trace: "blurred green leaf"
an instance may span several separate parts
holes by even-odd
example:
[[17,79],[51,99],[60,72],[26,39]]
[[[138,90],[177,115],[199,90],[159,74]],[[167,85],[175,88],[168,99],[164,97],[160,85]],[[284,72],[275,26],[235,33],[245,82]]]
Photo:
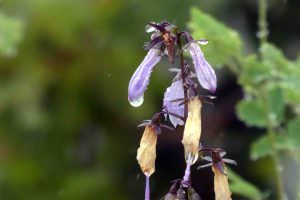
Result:
[[264,112],[264,105],[261,99],[244,99],[239,102],[237,106],[237,113],[239,118],[243,121],[249,126],[265,127],[267,123],[266,124],[266,120]]
[[272,44],[270,43],[264,43],[261,48],[261,52],[263,56],[263,60],[264,64],[270,68],[270,75],[274,77],[280,77],[284,76],[284,72],[288,71],[291,66],[291,62],[286,59],[283,54],[282,51]]
[[[273,152],[272,146],[269,137],[268,139],[268,135],[264,135],[255,141],[251,146],[251,154],[250,156],[252,160],[257,160],[261,158],[272,154]],[[276,150],[290,150],[294,149],[294,143],[285,135],[280,135],[276,134],[274,139],[275,141],[275,146]]]
[[300,148],[300,117],[299,117],[295,119],[294,119],[288,123],[287,127],[288,135],[289,139],[295,143],[295,147],[298,148]]
[[16,53],[16,46],[18,45],[22,38],[22,24],[20,20],[15,19],[7,17],[1,13],[0,14],[0,28],[1,26],[0,33],[0,54],[3,54],[7,56],[14,56]]
[[234,194],[239,195],[248,199],[257,200],[263,199],[263,195],[264,196],[256,186],[249,182],[244,179],[232,170],[233,169],[227,168],[228,175],[230,183],[230,189]]
[[248,88],[246,87],[251,87],[252,90],[255,90],[257,85],[268,79],[270,76],[269,69],[263,63],[259,61],[256,55],[251,55],[242,60],[242,72],[239,77],[239,82],[243,87]]
[[270,118],[272,123],[274,126],[278,125],[282,122],[284,115],[284,110],[285,106],[284,101],[282,90],[280,88],[273,85],[269,88],[268,89],[268,98],[269,104],[268,102],[269,108],[269,118]]
[[285,73],[285,75],[280,82],[280,86],[282,89],[284,93],[284,98],[287,103],[291,104],[300,105],[300,93],[298,89],[298,88],[300,84],[300,64],[295,63],[297,64],[292,65],[288,72]]
[[218,67],[231,62],[232,57],[237,57],[241,55],[242,46],[240,37],[237,32],[231,29],[225,25],[219,22],[215,19],[207,14],[206,14],[197,8],[191,8],[191,20],[188,25],[191,28],[194,39],[202,39],[204,38],[210,40],[209,44],[202,48],[204,52],[207,59],[213,66]]
[[271,121],[273,126],[279,125],[283,121],[284,111],[285,106],[283,96],[282,89],[271,84],[266,88],[268,95],[267,93],[267,97],[268,103],[266,104],[270,107],[266,111],[266,105],[263,98],[259,97],[254,97],[250,96],[245,98],[244,100],[240,101],[237,107],[237,113],[239,118],[243,121],[249,126],[265,127],[267,123],[266,115],[265,112],[268,111],[268,116]]
[[272,44],[266,43],[262,46],[261,50],[263,57],[263,65],[268,68],[269,72],[269,79],[273,81],[273,84],[280,86],[283,90],[284,94],[284,98],[287,103],[299,104],[300,98],[300,94],[297,88],[300,84],[300,78],[299,80],[300,72],[300,62],[296,60],[294,63],[285,58],[281,50]]

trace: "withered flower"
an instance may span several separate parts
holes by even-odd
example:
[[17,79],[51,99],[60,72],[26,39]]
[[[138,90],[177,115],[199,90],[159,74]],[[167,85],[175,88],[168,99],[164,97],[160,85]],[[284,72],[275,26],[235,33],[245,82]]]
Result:
[[[213,173],[214,171],[214,183],[215,199],[218,200],[231,200],[231,193],[229,188],[228,177],[228,176],[221,172],[218,168],[213,165],[212,168]],[[223,169],[226,170],[225,166],[223,166]]]
[[214,174],[214,182],[215,200],[231,200],[231,192],[229,188],[228,177],[226,171],[225,163],[234,164],[232,165],[237,165],[237,163],[233,160],[227,158],[223,158],[226,154],[227,153],[218,148],[216,149],[203,148],[201,151],[207,151],[211,152],[211,156],[207,156],[203,158],[205,160],[211,162],[207,164],[199,167],[197,169],[212,166],[212,170]]
[[191,165],[195,163],[196,162],[198,158],[199,144],[201,133],[201,112],[202,104],[200,99],[196,96],[197,97],[190,98],[188,102],[188,114],[185,126],[184,131],[182,142],[184,146],[185,152],[185,158],[187,163]]
[[156,129],[154,126],[150,125],[146,125],[142,138],[140,142],[140,146],[137,151],[137,157],[136,157],[141,168],[141,169],[146,176],[149,176],[153,174],[155,170],[156,149],[157,139],[157,134]]

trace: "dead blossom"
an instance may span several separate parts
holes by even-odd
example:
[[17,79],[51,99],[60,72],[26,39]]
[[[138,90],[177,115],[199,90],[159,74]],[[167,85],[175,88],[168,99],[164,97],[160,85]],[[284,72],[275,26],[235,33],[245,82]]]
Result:
[[[229,188],[228,177],[226,174],[222,173],[218,168],[213,165],[212,168],[213,173],[214,171],[214,186],[215,196],[215,200],[231,200],[231,192]],[[226,170],[224,165],[223,168],[225,173],[226,173]]]
[[183,137],[182,142],[184,146],[186,162],[192,165],[193,164],[197,161],[198,157],[199,147],[201,132],[201,112],[202,104],[200,99],[197,96],[190,99],[189,98],[188,105],[188,116],[185,125]]
[[137,159],[141,169],[146,176],[148,176],[152,175],[155,171],[156,148],[157,139],[157,135],[155,127],[148,124],[145,128],[142,138],[140,142],[140,145],[137,151]]

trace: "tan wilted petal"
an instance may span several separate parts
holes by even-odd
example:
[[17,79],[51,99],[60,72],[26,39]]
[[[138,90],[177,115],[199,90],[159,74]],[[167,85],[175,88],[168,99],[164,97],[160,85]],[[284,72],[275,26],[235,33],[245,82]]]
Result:
[[185,158],[187,163],[194,164],[197,160],[198,158],[199,144],[201,133],[201,109],[202,105],[201,101],[198,97],[194,97],[189,100],[188,105],[188,115],[185,126],[182,142],[184,146],[185,152]]
[[[229,187],[228,180],[228,176],[224,174],[214,166],[212,166],[212,169],[214,173],[214,186],[215,196],[215,200],[231,200],[231,193]],[[224,168],[226,171],[225,167]]]
[[155,169],[156,149],[157,138],[157,134],[154,127],[150,125],[149,125],[145,127],[145,129],[142,138],[140,142],[140,146],[137,151],[137,159],[140,166],[143,172],[146,176],[149,176],[154,173]]

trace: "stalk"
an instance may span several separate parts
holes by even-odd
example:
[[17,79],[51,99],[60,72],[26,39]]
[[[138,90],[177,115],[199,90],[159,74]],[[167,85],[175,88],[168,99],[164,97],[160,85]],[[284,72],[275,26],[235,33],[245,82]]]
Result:
[[[273,123],[271,118],[270,117],[271,112],[270,111],[269,99],[268,98],[267,93],[264,89],[259,91],[262,93],[260,94],[264,100],[265,108],[264,110],[267,123],[267,133],[268,139],[271,145],[272,151],[272,152],[271,156],[274,162],[275,166],[275,171],[276,175],[275,180],[277,196],[278,200],[282,200],[284,199],[284,195],[283,182],[281,176],[282,167],[283,167],[280,161],[280,157],[276,147],[276,134],[274,131]],[[267,0],[258,0],[258,26],[259,30],[257,36],[259,39],[260,44],[259,45],[260,59],[263,60],[264,56],[261,50],[263,45],[267,42],[268,31],[267,18]]]
[[[179,33],[178,35],[178,39],[177,41],[180,54],[179,52],[180,65],[181,73],[182,84],[183,82],[184,98],[186,100],[187,98],[187,87],[185,86],[186,84],[185,69],[184,64],[183,51],[181,42]],[[184,105],[184,118],[186,121],[188,111],[187,102],[188,101],[185,101]]]

